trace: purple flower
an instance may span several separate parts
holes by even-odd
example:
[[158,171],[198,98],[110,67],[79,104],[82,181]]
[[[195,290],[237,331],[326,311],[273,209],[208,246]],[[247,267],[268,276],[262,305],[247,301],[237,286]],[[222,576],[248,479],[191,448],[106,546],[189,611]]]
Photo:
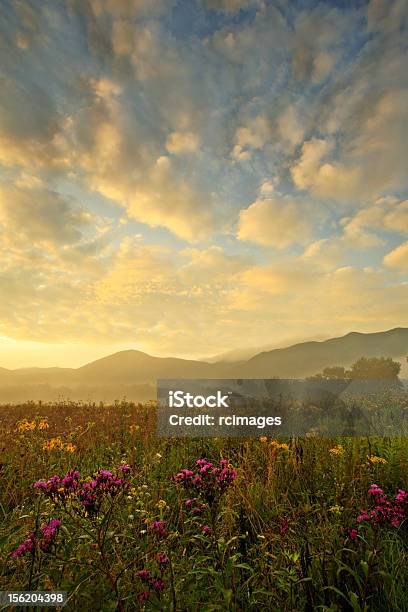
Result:
[[161,538],[163,538],[167,536],[167,532],[166,523],[165,521],[154,521],[148,528],[150,532],[152,532],[156,535]]
[[25,540],[13,551],[11,557],[16,558],[23,556],[28,553],[32,553],[34,549],[35,543],[35,533],[31,532]]
[[130,473],[131,472],[131,468],[130,465],[126,464],[121,464],[119,468],[120,471],[125,475]]
[[160,552],[156,554],[156,558],[159,564],[162,565],[166,565],[169,563],[169,559],[166,554]]
[[350,539],[354,541],[357,538],[358,534],[358,530],[355,528],[353,528],[349,530],[349,535]]
[[49,522],[41,527],[42,538],[39,542],[39,546],[44,552],[48,551],[55,540],[61,523],[60,519],[51,519]]
[[155,589],[153,590],[159,591],[163,590],[165,588],[165,584],[163,580],[159,578],[157,578],[150,581],[151,586]]
[[150,591],[144,591],[138,595],[138,602],[142,604],[148,601],[150,597],[151,593]]
[[147,569],[143,569],[136,572],[136,576],[137,576],[143,580],[147,581],[148,580],[150,579],[150,571]]
[[208,525],[204,525],[202,528],[202,531],[203,535],[207,536],[211,535],[212,531],[210,527]]
[[369,487],[368,493],[374,496],[384,495],[384,491],[376,484],[371,484],[370,489]]

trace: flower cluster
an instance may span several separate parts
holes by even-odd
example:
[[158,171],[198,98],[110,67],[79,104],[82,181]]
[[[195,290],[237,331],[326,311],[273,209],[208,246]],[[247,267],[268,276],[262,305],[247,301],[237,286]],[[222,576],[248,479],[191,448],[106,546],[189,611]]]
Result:
[[49,428],[49,424],[47,419],[42,417],[36,417],[36,419],[31,421],[24,419],[18,422],[16,427],[16,431],[20,433],[37,429],[40,430],[44,430]]
[[48,552],[56,537],[61,523],[60,519],[51,519],[47,524],[41,527],[41,531],[42,537],[39,541],[39,546],[43,552]]
[[226,459],[221,459],[218,466],[205,459],[197,459],[194,471],[185,468],[173,476],[173,480],[187,489],[195,492],[204,498],[209,503],[213,502],[217,497],[225,492],[237,477],[237,472]]
[[156,536],[159,538],[165,538],[167,535],[167,525],[166,521],[158,520],[156,521],[155,521],[149,525],[148,530],[151,534]]
[[185,501],[185,506],[187,510],[191,512],[192,515],[201,515],[206,508],[207,506],[206,504],[200,503],[197,497],[195,497],[190,499],[190,498]]
[[[372,484],[368,490],[372,503],[370,508],[361,510],[357,520],[358,526],[364,523],[374,526],[389,526],[394,528],[398,528],[407,516],[408,506],[408,494],[404,489],[399,489],[397,494],[393,500],[389,500],[387,496],[381,488],[376,484]],[[352,528],[349,533],[350,539],[356,539],[358,532],[358,528]]]
[[150,569],[144,568],[136,572],[136,576],[141,579],[147,590],[140,593],[138,599],[140,603],[144,603],[150,599],[153,594],[160,596],[160,592],[165,588],[165,583],[162,577],[166,568],[169,563],[169,559],[166,554],[162,552],[158,552],[155,557],[160,574],[159,576],[153,575]]
[[75,453],[77,446],[71,442],[66,443],[59,437],[53,438],[44,442],[42,449],[50,452],[55,450],[60,451],[71,453]]
[[80,473],[76,470],[70,470],[62,477],[55,475],[47,480],[41,480],[34,483],[33,487],[37,489],[57,503],[60,502],[64,503],[68,498],[79,503],[79,507],[88,514],[96,514],[106,496],[114,497],[119,493],[127,490],[128,484],[125,477],[130,473],[131,469],[129,465],[125,464],[121,464],[118,469],[116,474],[109,470],[99,469],[92,479],[81,479]]
[[386,464],[388,463],[386,459],[382,457],[376,456],[367,456],[368,461],[373,464]]
[[28,553],[33,553],[37,543],[42,552],[48,552],[55,540],[61,523],[60,519],[50,519],[47,523],[40,528],[40,532],[37,536],[34,531],[30,532],[26,539],[12,552],[12,557],[15,558],[21,557]]
[[28,553],[32,553],[34,551],[35,543],[35,532],[30,532],[26,539],[12,552],[12,557],[17,558],[23,556]]
[[340,456],[344,454],[344,447],[340,444],[337,445],[333,447],[334,448],[329,449],[329,453],[333,456]]

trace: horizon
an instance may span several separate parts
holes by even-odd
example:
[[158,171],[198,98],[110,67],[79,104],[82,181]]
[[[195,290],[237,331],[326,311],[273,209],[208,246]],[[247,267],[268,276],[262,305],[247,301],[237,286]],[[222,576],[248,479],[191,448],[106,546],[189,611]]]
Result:
[[286,4],[272,0],[73,0],[33,2],[3,1],[0,19],[0,296],[0,362],[7,367],[76,366],[128,347],[155,355],[173,355],[196,359],[246,347],[264,346],[267,337],[277,346],[295,338],[345,335],[352,328],[365,333],[408,325],[408,96],[407,43],[408,9],[406,3],[299,0]]
[[[124,347],[119,350],[108,353],[100,354],[94,358],[76,365],[47,365],[43,366],[33,365],[25,365],[17,367],[8,367],[0,363],[0,369],[6,369],[12,371],[27,369],[45,369],[49,368],[66,369],[77,369],[94,362],[124,352],[139,352],[151,357],[161,359],[172,358],[193,361],[212,363],[223,362],[222,355],[217,355],[205,357],[191,357],[180,355],[160,355],[154,354],[135,348]],[[399,326],[389,329],[371,332],[363,332],[352,330],[340,336],[335,336],[315,339],[310,338],[275,346],[269,348],[261,347],[252,347],[249,352],[251,356],[226,360],[232,363],[240,361],[246,361],[255,355],[280,349],[290,348],[294,346],[310,343],[323,343],[328,341],[346,337],[352,334],[364,335],[375,334],[381,334],[403,329],[408,329],[408,327],[402,327]],[[402,363],[402,371],[408,370],[405,363]],[[233,351],[226,351],[225,354],[232,352],[239,352],[239,348]],[[242,348],[242,353],[246,350]]]

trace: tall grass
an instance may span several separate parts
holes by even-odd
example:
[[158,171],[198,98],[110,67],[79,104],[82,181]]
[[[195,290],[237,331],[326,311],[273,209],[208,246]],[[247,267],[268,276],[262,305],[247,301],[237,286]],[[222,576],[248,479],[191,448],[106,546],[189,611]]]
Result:
[[[407,440],[399,438],[289,439],[194,439],[178,440],[158,439],[155,434],[155,406],[121,403],[111,406],[64,403],[52,405],[33,404],[0,407],[0,590],[20,589],[65,590],[69,595],[69,610],[294,610],[401,610],[408,610],[407,525],[403,519],[396,527],[385,520],[356,522],[361,510],[375,507],[368,491],[373,482],[380,486],[392,502],[398,489],[405,489],[408,481]],[[113,479],[121,476],[119,485],[101,484],[96,507],[84,507],[80,502],[76,490],[53,495],[32,486],[34,482],[58,475],[62,477],[72,468],[80,473],[78,488],[94,478],[98,469],[111,469]],[[217,467],[221,459],[227,459],[230,470],[236,470],[237,477],[226,485],[214,478],[208,485],[177,482],[172,477],[185,467],[196,474],[198,458],[205,458]],[[62,523],[44,544],[43,530],[52,518]],[[33,547],[19,556],[12,553],[32,535]],[[119,472],[122,465],[130,466],[130,474]]]

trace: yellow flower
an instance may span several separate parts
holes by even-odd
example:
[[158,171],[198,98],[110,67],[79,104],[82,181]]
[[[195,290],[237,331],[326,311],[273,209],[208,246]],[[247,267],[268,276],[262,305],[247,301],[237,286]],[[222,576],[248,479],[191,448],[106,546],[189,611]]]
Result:
[[47,420],[43,419],[44,420],[40,420],[38,424],[38,429],[40,430],[44,430],[49,428],[49,424]]
[[135,433],[140,430],[140,426],[135,424],[131,425],[130,424],[129,431],[131,434]]
[[60,437],[56,437],[44,442],[42,449],[50,452],[54,450],[60,451],[64,451],[70,453],[75,453],[77,446],[70,442],[65,444]]
[[376,463],[386,464],[388,463],[387,460],[381,457],[375,456],[367,456],[368,461],[375,464]]
[[260,438],[259,436],[259,441],[262,443],[266,443],[268,439],[266,436],[261,436]]
[[289,445],[286,443],[279,443],[278,441],[274,440],[272,440],[270,444],[276,449],[289,450]]
[[335,513],[336,514],[340,514],[342,509],[339,505],[336,505],[329,508],[329,512]]
[[33,430],[37,427],[35,421],[28,421],[27,419],[23,419],[23,420],[18,422],[17,425],[17,431],[21,433],[26,431]]
[[165,500],[161,499],[157,502],[156,506],[161,509],[163,509],[167,507],[167,504]]
[[344,454],[344,450],[343,446],[339,444],[334,447],[328,450],[331,455],[338,456]]

